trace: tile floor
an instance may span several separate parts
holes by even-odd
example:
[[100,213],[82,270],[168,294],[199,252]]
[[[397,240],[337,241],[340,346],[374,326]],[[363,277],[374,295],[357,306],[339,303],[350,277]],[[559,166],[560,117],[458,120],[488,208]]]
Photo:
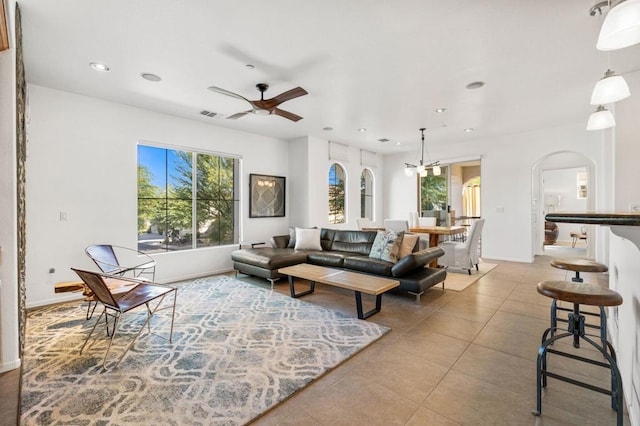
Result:
[[[610,397],[552,379],[543,395],[543,416],[535,417],[530,413],[535,406],[536,357],[541,335],[548,324],[550,299],[538,294],[535,288],[537,282],[549,279],[570,279],[571,275],[549,266],[550,257],[541,256],[532,264],[492,261],[500,265],[462,292],[444,291],[438,286],[424,294],[421,305],[402,295],[384,296],[382,311],[368,320],[392,327],[390,333],[254,422],[258,425],[564,425],[592,425],[615,424],[616,414],[610,407]],[[609,386],[608,370],[551,355],[548,366],[558,372],[605,387]],[[352,292],[317,285],[315,294],[304,297],[307,301],[354,314],[355,304]],[[586,281],[607,285],[607,275],[584,274]],[[276,285],[276,291],[287,293],[289,286],[282,282]],[[597,359],[600,355],[583,347],[582,351]],[[241,279],[255,280],[256,284],[267,286],[263,281],[239,275]],[[559,343],[566,350],[573,351],[571,344]]]
[[[549,299],[538,294],[535,289],[536,282],[548,279],[565,279],[565,272],[549,267],[550,257],[539,256],[533,264],[492,261],[500,265],[462,292],[444,291],[439,287],[428,290],[419,306],[412,297],[401,295],[384,296],[382,311],[368,320],[392,327],[390,333],[263,416],[255,421],[256,425],[590,425],[615,424],[616,413],[610,409],[609,397],[551,379],[543,397],[543,415],[535,418],[530,412],[535,406],[535,361],[542,331],[548,326]],[[609,378],[607,370],[552,356],[548,365],[562,372],[607,388]],[[317,285],[315,294],[306,296],[305,300],[356,315],[353,292]],[[0,375],[0,387],[6,394],[17,395],[15,375]],[[586,280],[606,285],[606,275],[584,274]],[[239,275],[240,279],[251,281],[268,288],[267,281]],[[17,408],[3,406],[3,421],[12,421],[7,415]],[[275,286],[277,292],[288,293],[286,282],[282,281]],[[570,345],[560,343],[565,350],[574,350]]]

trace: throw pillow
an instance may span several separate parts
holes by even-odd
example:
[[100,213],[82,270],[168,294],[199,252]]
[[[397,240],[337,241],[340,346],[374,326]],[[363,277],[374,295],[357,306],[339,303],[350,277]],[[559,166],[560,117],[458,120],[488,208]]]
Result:
[[420,236],[416,234],[404,234],[399,251],[398,258],[401,259],[408,255],[412,253],[414,247]]
[[322,247],[320,242],[321,230],[319,229],[311,229],[295,228],[296,239],[294,248],[297,250],[317,250],[321,251]]
[[287,246],[287,248],[293,248],[295,247],[296,239],[296,229],[291,227],[289,229],[289,242]]
[[370,252],[369,257],[395,263],[398,261],[398,253],[404,232],[397,233],[393,231],[378,231]]

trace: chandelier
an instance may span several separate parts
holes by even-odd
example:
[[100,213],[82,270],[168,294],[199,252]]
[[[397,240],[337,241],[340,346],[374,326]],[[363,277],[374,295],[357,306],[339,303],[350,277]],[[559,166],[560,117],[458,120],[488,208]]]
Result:
[[429,167],[433,169],[433,175],[438,177],[441,173],[441,169],[439,165],[440,161],[431,162],[427,164],[424,164],[424,160],[425,140],[424,132],[427,128],[420,128],[421,136],[421,150],[422,148],[421,158],[419,161],[419,165],[410,164],[405,162],[405,167],[404,171],[406,176],[413,176],[414,171],[422,177],[427,176]]

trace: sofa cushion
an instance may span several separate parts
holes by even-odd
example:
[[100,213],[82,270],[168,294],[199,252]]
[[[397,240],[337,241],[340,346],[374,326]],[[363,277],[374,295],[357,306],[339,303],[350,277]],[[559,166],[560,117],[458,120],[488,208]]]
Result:
[[295,250],[322,250],[320,242],[320,236],[321,232],[320,229],[310,229],[296,228],[296,235]]
[[366,256],[349,256],[344,259],[343,267],[346,269],[378,275],[385,276],[392,276],[391,271],[393,263],[378,259],[376,259]]
[[332,250],[332,248],[331,248],[336,230],[323,228],[321,230],[321,237],[320,237],[322,249],[328,251]]
[[270,248],[263,248],[245,249],[233,251],[231,256],[233,261],[247,264],[271,270],[306,262],[307,257],[307,253],[300,251],[296,252],[294,249]]
[[369,255],[374,241],[377,235],[375,231],[363,231],[341,230],[335,230],[332,242],[330,248],[327,250],[353,253],[367,256]]
[[332,267],[343,267],[345,257],[352,255],[348,253],[335,252],[321,251],[313,251],[307,253],[307,263],[321,266]]
[[398,254],[403,234],[402,232],[399,234],[393,231],[378,231],[370,252],[369,257],[394,263],[398,261]]

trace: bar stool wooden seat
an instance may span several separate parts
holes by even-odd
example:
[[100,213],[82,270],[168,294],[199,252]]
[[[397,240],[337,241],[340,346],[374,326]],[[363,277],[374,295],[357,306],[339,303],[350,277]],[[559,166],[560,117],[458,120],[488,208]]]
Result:
[[[556,331],[553,326],[543,332],[542,343],[539,349],[537,359],[537,408],[531,412],[538,417],[541,413],[541,403],[542,387],[547,387],[547,378],[549,377],[611,396],[611,408],[617,411],[617,425],[623,426],[623,399],[622,380],[617,366],[615,352],[611,344],[607,340],[603,345],[599,345],[585,333],[585,318],[580,311],[580,305],[602,306],[617,306],[622,304],[622,297],[615,291],[595,285],[566,281],[545,281],[536,285],[538,293],[556,300],[566,301],[573,304],[573,310],[568,315],[568,331],[548,338],[550,332]],[[610,369],[611,373],[611,390],[599,387],[548,371],[547,366],[547,356],[550,353]],[[601,353],[607,363],[549,348],[555,341],[572,336],[574,348],[579,348],[581,340],[587,342]]]
[[[582,259],[556,259],[551,261],[551,266],[556,268],[575,272],[575,276],[571,280],[574,282],[581,283],[585,281],[580,276],[580,272],[599,273],[603,273],[608,271],[608,266],[590,260]],[[606,346],[607,334],[607,321],[603,306],[599,306],[600,313],[586,312],[581,312],[582,314],[591,316],[600,317],[600,325],[589,324],[585,324],[585,326],[600,330],[600,338],[603,346]],[[573,309],[558,307],[555,299],[551,305],[551,328],[557,328],[557,321],[567,322],[567,320],[562,318],[557,317],[557,310],[569,312]],[[555,334],[552,330],[551,337]]]
[[608,266],[590,260],[582,259],[555,259],[550,262],[551,266],[556,268],[575,272],[575,277],[571,278],[573,282],[583,282],[583,280],[580,276],[580,272],[604,273],[608,271]]

